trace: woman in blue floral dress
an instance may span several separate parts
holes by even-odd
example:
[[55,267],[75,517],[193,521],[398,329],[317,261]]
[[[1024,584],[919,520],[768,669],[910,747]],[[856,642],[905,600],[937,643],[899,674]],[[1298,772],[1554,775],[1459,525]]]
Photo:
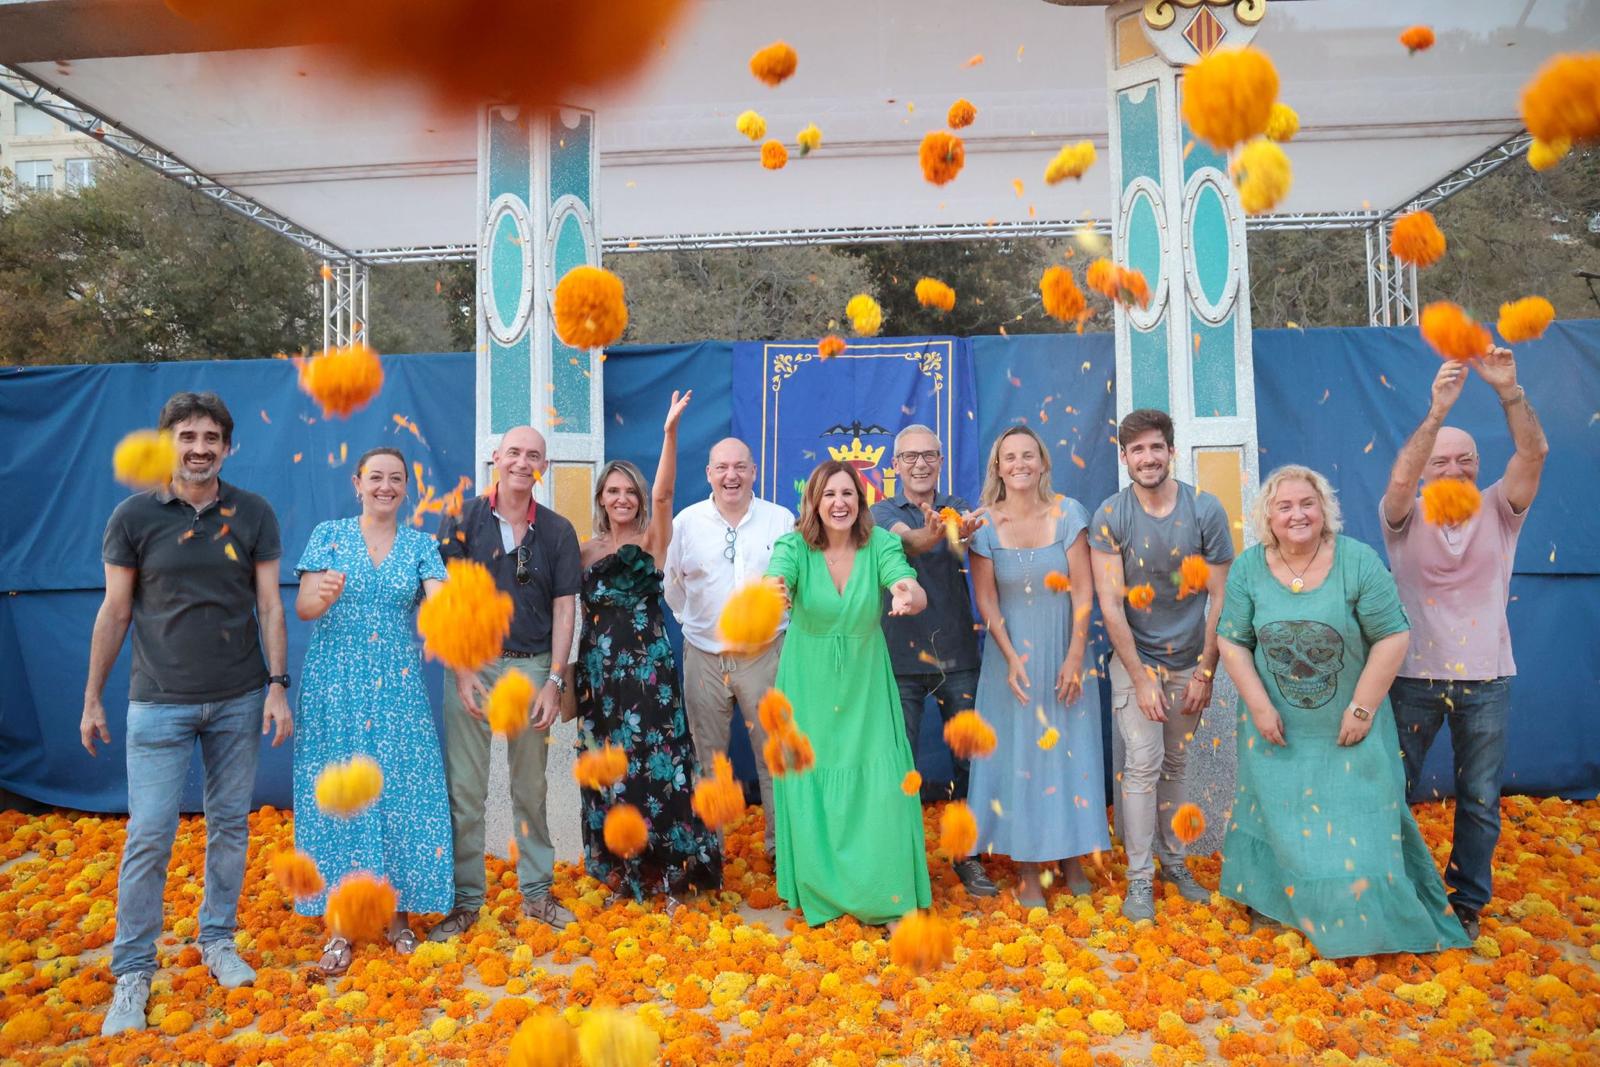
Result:
[[[670,544],[676,464],[676,425],[692,394],[673,392],[653,493],[636,466],[615,460],[602,470],[595,498],[597,536],[581,546],[583,627],[575,673],[581,749],[611,743],[628,754],[628,767],[623,779],[606,790],[582,790],[582,821],[587,873],[639,901],[659,893],[675,908],[678,896],[690,890],[721,887],[720,839],[692,810],[694,751],[681,698],[677,667],[664,624],[661,563]],[[648,828],[648,843],[641,854],[625,860],[608,851],[603,834],[607,812],[618,803],[637,807]]]
[[[296,847],[311,856],[328,888],[358,869],[387,879],[398,892],[398,910],[388,930],[388,940],[403,955],[417,946],[407,913],[449,911],[453,898],[451,826],[440,745],[424,682],[414,623],[416,605],[446,578],[434,539],[397,521],[407,490],[407,463],[397,450],[379,447],[360,457],[353,481],[362,506],[361,516],[320,523],[295,568],[301,581],[295,609],[301,620],[317,620],[302,670],[293,773]],[[383,790],[376,804],[349,820],[322,812],[315,801],[315,780],[324,766],[359,755],[375,760],[383,773]],[[351,946],[345,938],[333,937],[317,967],[327,975],[343,974],[351,962]],[[326,892],[296,902],[301,915],[322,915]]]

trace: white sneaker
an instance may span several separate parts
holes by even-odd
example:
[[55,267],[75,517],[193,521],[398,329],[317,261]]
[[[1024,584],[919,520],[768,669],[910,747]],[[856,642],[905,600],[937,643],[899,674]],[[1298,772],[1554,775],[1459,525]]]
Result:
[[125,1032],[145,1029],[147,1025],[146,1010],[152,976],[151,972],[130,972],[119,977],[115,986],[113,1000],[102,1022],[101,1036],[112,1036]]
[[202,959],[220,985],[229,990],[254,983],[256,972],[239,955],[233,940],[212,942],[202,948]]

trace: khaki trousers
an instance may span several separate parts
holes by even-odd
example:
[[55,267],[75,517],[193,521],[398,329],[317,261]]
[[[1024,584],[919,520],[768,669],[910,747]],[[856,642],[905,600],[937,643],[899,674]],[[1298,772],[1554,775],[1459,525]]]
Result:
[[1162,866],[1183,866],[1184,847],[1171,826],[1172,817],[1186,800],[1186,760],[1188,745],[1201,720],[1199,715],[1185,715],[1178,709],[1193,671],[1162,669],[1159,676],[1168,707],[1166,723],[1151,721],[1140,711],[1132,679],[1115,653],[1110,660],[1113,718],[1124,744],[1124,767],[1120,781],[1121,825],[1127,857],[1128,880],[1154,879],[1153,851],[1158,840]]
[[773,854],[775,829],[772,780],[762,752],[767,737],[756,712],[760,701],[775,681],[782,642],[782,635],[759,656],[746,659],[705,652],[686,641],[683,646],[682,682],[686,714],[702,776],[711,775],[714,755],[728,751],[734,707],[737,702],[750,739],[765,816],[765,847],[769,855]]

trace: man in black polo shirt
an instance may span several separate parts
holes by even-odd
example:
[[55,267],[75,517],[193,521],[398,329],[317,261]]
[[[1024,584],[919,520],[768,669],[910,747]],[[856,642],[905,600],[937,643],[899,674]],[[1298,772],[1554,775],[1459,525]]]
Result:
[[[915,756],[925,703],[933,695],[946,723],[959,712],[974,709],[980,662],[977,639],[965,570],[960,559],[950,548],[940,509],[949,507],[965,516],[957,534],[965,542],[982,522],[970,516],[967,502],[936,491],[944,457],[936,434],[924,425],[910,425],[896,435],[893,458],[902,496],[879,501],[872,508],[873,522],[900,536],[907,556],[928,596],[928,608],[915,616],[883,616],[883,626],[901,698],[907,734]],[[965,888],[974,896],[993,896],[997,889],[975,857],[958,859],[954,867]],[[950,798],[965,799],[969,770],[967,761],[953,758],[955,769]]]
[[131,621],[133,654],[125,737],[129,818],[118,880],[117,920],[111,967],[118,983],[100,1033],[104,1036],[142,1028],[162,923],[164,888],[185,780],[196,741],[202,754],[207,845],[198,939],[203,960],[221,985],[232,988],[253,982],[256,972],[239,957],[235,944],[236,908],[245,869],[250,809],[261,738],[275,725],[274,747],[290,735],[285,623],[279,588],[280,535],[274,513],[263,498],[221,481],[218,474],[230,447],[233,421],[215,393],[174,394],[161,411],[159,427],[174,436],[180,463],[167,487],[124,499],[109,519],[102,544],[107,592],[94,624],[80,735],[88,754],[112,740],[101,696]]
[[498,480],[487,493],[466,503],[458,517],[446,516],[439,530],[440,550],[445,559],[471,559],[485,566],[514,603],[513,621],[500,658],[481,672],[458,672],[444,692],[445,760],[454,842],[454,907],[428,934],[430,941],[445,941],[474,926],[485,900],[485,813],[491,733],[483,711],[487,692],[506,669],[517,668],[539,688],[528,727],[507,741],[508,766],[523,913],[559,930],[575,918],[551,894],[555,856],[546,813],[546,772],[549,729],[558,715],[565,680],[551,665],[566,665],[572,640],[581,575],[578,543],[573,525],[552,509],[538,507],[532,489],[547,471],[546,441],[533,427],[519,426],[506,431],[492,457]]

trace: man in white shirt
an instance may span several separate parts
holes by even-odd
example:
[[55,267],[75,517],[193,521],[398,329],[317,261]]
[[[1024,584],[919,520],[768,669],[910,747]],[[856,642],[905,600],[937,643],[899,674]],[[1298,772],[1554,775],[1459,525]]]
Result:
[[765,736],[755,713],[761,697],[774,685],[783,634],[758,656],[746,659],[728,655],[716,629],[720,614],[732,591],[763,576],[777,538],[794,529],[795,518],[787,508],[753,497],[757,469],[747,444],[729,437],[712,447],[706,471],[711,491],[709,498],[688,506],[676,516],[665,568],[665,598],[681,625],[684,639],[681,670],[686,712],[702,774],[710,774],[715,753],[727,753],[734,702],[738,703],[750,736],[766,820],[765,847],[772,854],[774,833],[772,780],[761,754]]

